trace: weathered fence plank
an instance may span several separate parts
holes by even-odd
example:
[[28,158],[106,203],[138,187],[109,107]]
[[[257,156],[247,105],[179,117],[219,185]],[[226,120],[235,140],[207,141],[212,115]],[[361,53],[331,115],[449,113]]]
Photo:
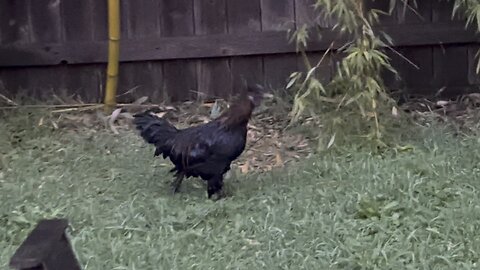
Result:
[[[229,34],[242,34],[261,31],[261,13],[260,0],[252,0],[248,1],[240,0],[227,0],[228,28]],[[240,56],[231,58],[230,63],[233,82],[233,93],[236,94],[245,90],[243,79],[250,83],[263,83],[263,58],[260,56]]]
[[61,20],[60,11],[60,1],[56,0],[45,0],[43,1],[30,1],[29,10],[30,16],[31,40],[34,43],[53,43],[60,42],[62,38]]
[[130,62],[122,63],[120,67],[118,93],[118,101],[127,103],[132,102],[141,97],[146,96],[149,98],[149,102],[159,102],[164,100],[163,77],[163,67],[161,62],[147,61],[149,62]]
[[[454,46],[444,45],[444,46],[433,48],[433,82],[434,87],[447,87],[444,91],[449,92],[456,91],[457,88],[468,85],[468,46]],[[434,1],[432,5],[432,23],[448,23],[452,22],[452,13],[454,3],[450,1]],[[458,15],[453,20],[464,23]]]
[[[99,41],[108,41],[108,14],[107,1],[90,0],[92,8],[91,7],[92,13],[92,19],[94,35],[94,40]],[[121,21],[125,21],[125,18],[122,18]],[[104,47],[107,46],[107,43],[104,43]],[[106,59],[106,57],[102,57],[102,59]]]
[[[171,61],[164,61],[163,66],[164,82],[163,86],[169,97],[175,101],[180,100],[188,100],[195,96],[192,91],[196,91],[197,87],[196,60],[173,60]],[[169,37],[173,40],[176,37],[194,35],[194,17],[193,0],[167,0],[162,3],[162,7],[160,17],[160,31],[163,37]],[[157,46],[164,43],[159,39]],[[189,51],[186,48],[184,54]]]
[[[227,97],[231,95],[233,86],[230,66],[227,59],[201,59],[198,64],[198,90],[202,95],[218,97]],[[227,25],[226,0],[212,0],[210,1],[194,1],[195,17],[195,34],[200,35],[223,34],[227,33]],[[215,47],[218,45],[211,43],[210,47]]]
[[128,39],[139,40],[146,37],[148,38],[159,37],[159,21],[160,19],[158,15],[160,12],[160,4],[162,3],[157,0],[138,0],[132,1],[130,0],[129,9],[130,14],[127,22],[129,35]]
[[432,0],[424,0],[420,1],[415,1],[415,3],[406,2],[398,1],[397,6],[398,4],[397,13],[398,22],[404,24],[417,24],[428,23],[432,21]]
[[[262,16],[262,27],[263,31],[276,31],[295,30],[295,2],[291,1],[261,0]],[[298,57],[294,54],[287,55],[277,55],[264,57],[264,65],[265,83],[269,86],[275,89],[284,88],[290,74],[298,70]],[[295,44],[287,44],[287,36],[285,34],[283,44],[292,46],[291,52],[295,52]]]
[[16,0],[14,1],[11,0],[7,1],[0,1],[0,44],[24,44],[30,42],[30,27],[29,20],[28,3],[31,1],[25,0]]
[[[232,35],[226,34],[220,34],[197,36],[186,36],[164,37],[157,39],[145,39],[140,41],[128,40],[121,40],[120,61],[141,61],[206,58],[290,53],[295,52],[295,44],[287,43],[287,32],[268,31]],[[64,61],[72,64],[91,63],[107,63],[107,42],[77,42],[75,43],[53,44],[36,44],[0,45],[0,66],[54,65]],[[480,39],[472,29],[466,30],[463,22],[457,23],[443,23],[420,25],[413,27],[409,25],[382,27],[376,29],[387,32],[394,41],[394,46],[400,47],[411,46],[429,46],[433,44],[479,43]],[[340,48],[348,39],[335,32],[324,30],[322,34],[322,40],[314,38],[309,42],[308,52],[321,51],[328,49],[333,41],[335,42],[333,49]]]
[[63,32],[64,40],[69,42],[82,41],[92,41],[94,35],[93,26],[94,28],[93,19],[92,0],[84,0],[82,1],[60,1],[62,14],[61,15],[63,22]]

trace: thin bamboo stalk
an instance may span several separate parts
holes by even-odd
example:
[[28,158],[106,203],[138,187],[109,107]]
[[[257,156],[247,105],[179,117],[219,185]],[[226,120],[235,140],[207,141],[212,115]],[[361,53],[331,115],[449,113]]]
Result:
[[108,0],[108,14],[109,36],[109,45],[107,73],[106,91],[105,96],[104,102],[105,106],[105,111],[108,113],[112,111],[116,104],[116,94],[118,83],[119,60],[120,46],[120,5],[119,0]]

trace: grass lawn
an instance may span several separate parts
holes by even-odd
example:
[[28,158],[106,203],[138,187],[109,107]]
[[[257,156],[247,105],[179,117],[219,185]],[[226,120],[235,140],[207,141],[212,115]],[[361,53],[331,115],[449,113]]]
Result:
[[215,202],[208,200],[204,183],[195,179],[185,180],[181,194],[172,196],[169,188],[170,176],[163,160],[153,158],[153,149],[145,144],[133,133],[114,134],[105,131],[89,132],[52,131],[46,127],[38,127],[34,121],[26,118],[3,118],[0,124],[0,196],[2,204],[0,211],[0,269],[6,269],[10,257],[40,218],[65,217],[70,220],[73,245],[85,269],[369,269],[480,269],[480,142],[478,138],[453,137],[443,131],[430,129],[419,135],[412,151],[378,157],[365,152],[344,149],[312,158],[300,164],[270,173],[240,175],[226,180],[228,198]]

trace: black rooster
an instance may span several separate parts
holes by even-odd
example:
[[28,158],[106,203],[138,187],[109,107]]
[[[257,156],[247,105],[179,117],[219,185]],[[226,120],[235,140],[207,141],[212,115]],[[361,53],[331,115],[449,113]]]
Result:
[[231,162],[238,158],[244,150],[246,145],[247,125],[253,111],[262,101],[264,94],[263,89],[258,85],[253,86],[247,86],[247,91],[240,96],[236,103],[232,104],[229,109],[214,120],[208,123],[184,129],[178,129],[166,120],[150,113],[149,111],[134,115],[133,121],[141,136],[147,143],[155,145],[156,149],[154,156],[163,155],[163,158],[169,157],[175,167],[169,172],[175,172],[176,177],[172,184],[173,192],[176,193],[179,189],[184,177],[199,177],[208,182],[207,194],[209,199],[217,192],[219,196],[223,186],[223,176],[230,168]]

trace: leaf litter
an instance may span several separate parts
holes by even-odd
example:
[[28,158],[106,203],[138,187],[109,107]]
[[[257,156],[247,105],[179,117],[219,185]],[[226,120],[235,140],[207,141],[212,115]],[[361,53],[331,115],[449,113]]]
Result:
[[[233,163],[234,173],[238,172],[244,174],[251,172],[266,172],[277,168],[281,168],[301,160],[311,155],[313,150],[307,138],[300,133],[292,131],[287,128],[289,123],[287,115],[288,108],[281,113],[274,112],[266,106],[262,106],[255,112],[248,126],[247,141],[246,149],[240,157]],[[56,114],[56,120],[52,120],[57,128],[63,128],[69,131],[75,132],[79,129],[91,133],[95,133],[104,128],[117,135],[135,132],[132,120],[134,114],[149,108],[158,116],[166,119],[178,128],[184,128],[203,124],[213,120],[229,107],[225,100],[218,99],[213,102],[202,103],[189,101],[169,106],[161,105],[140,106],[146,99],[141,97],[138,102],[132,103],[138,105],[115,109],[111,115],[105,115],[102,110],[74,112],[70,111]],[[42,119],[40,125],[44,124],[45,119]]]

